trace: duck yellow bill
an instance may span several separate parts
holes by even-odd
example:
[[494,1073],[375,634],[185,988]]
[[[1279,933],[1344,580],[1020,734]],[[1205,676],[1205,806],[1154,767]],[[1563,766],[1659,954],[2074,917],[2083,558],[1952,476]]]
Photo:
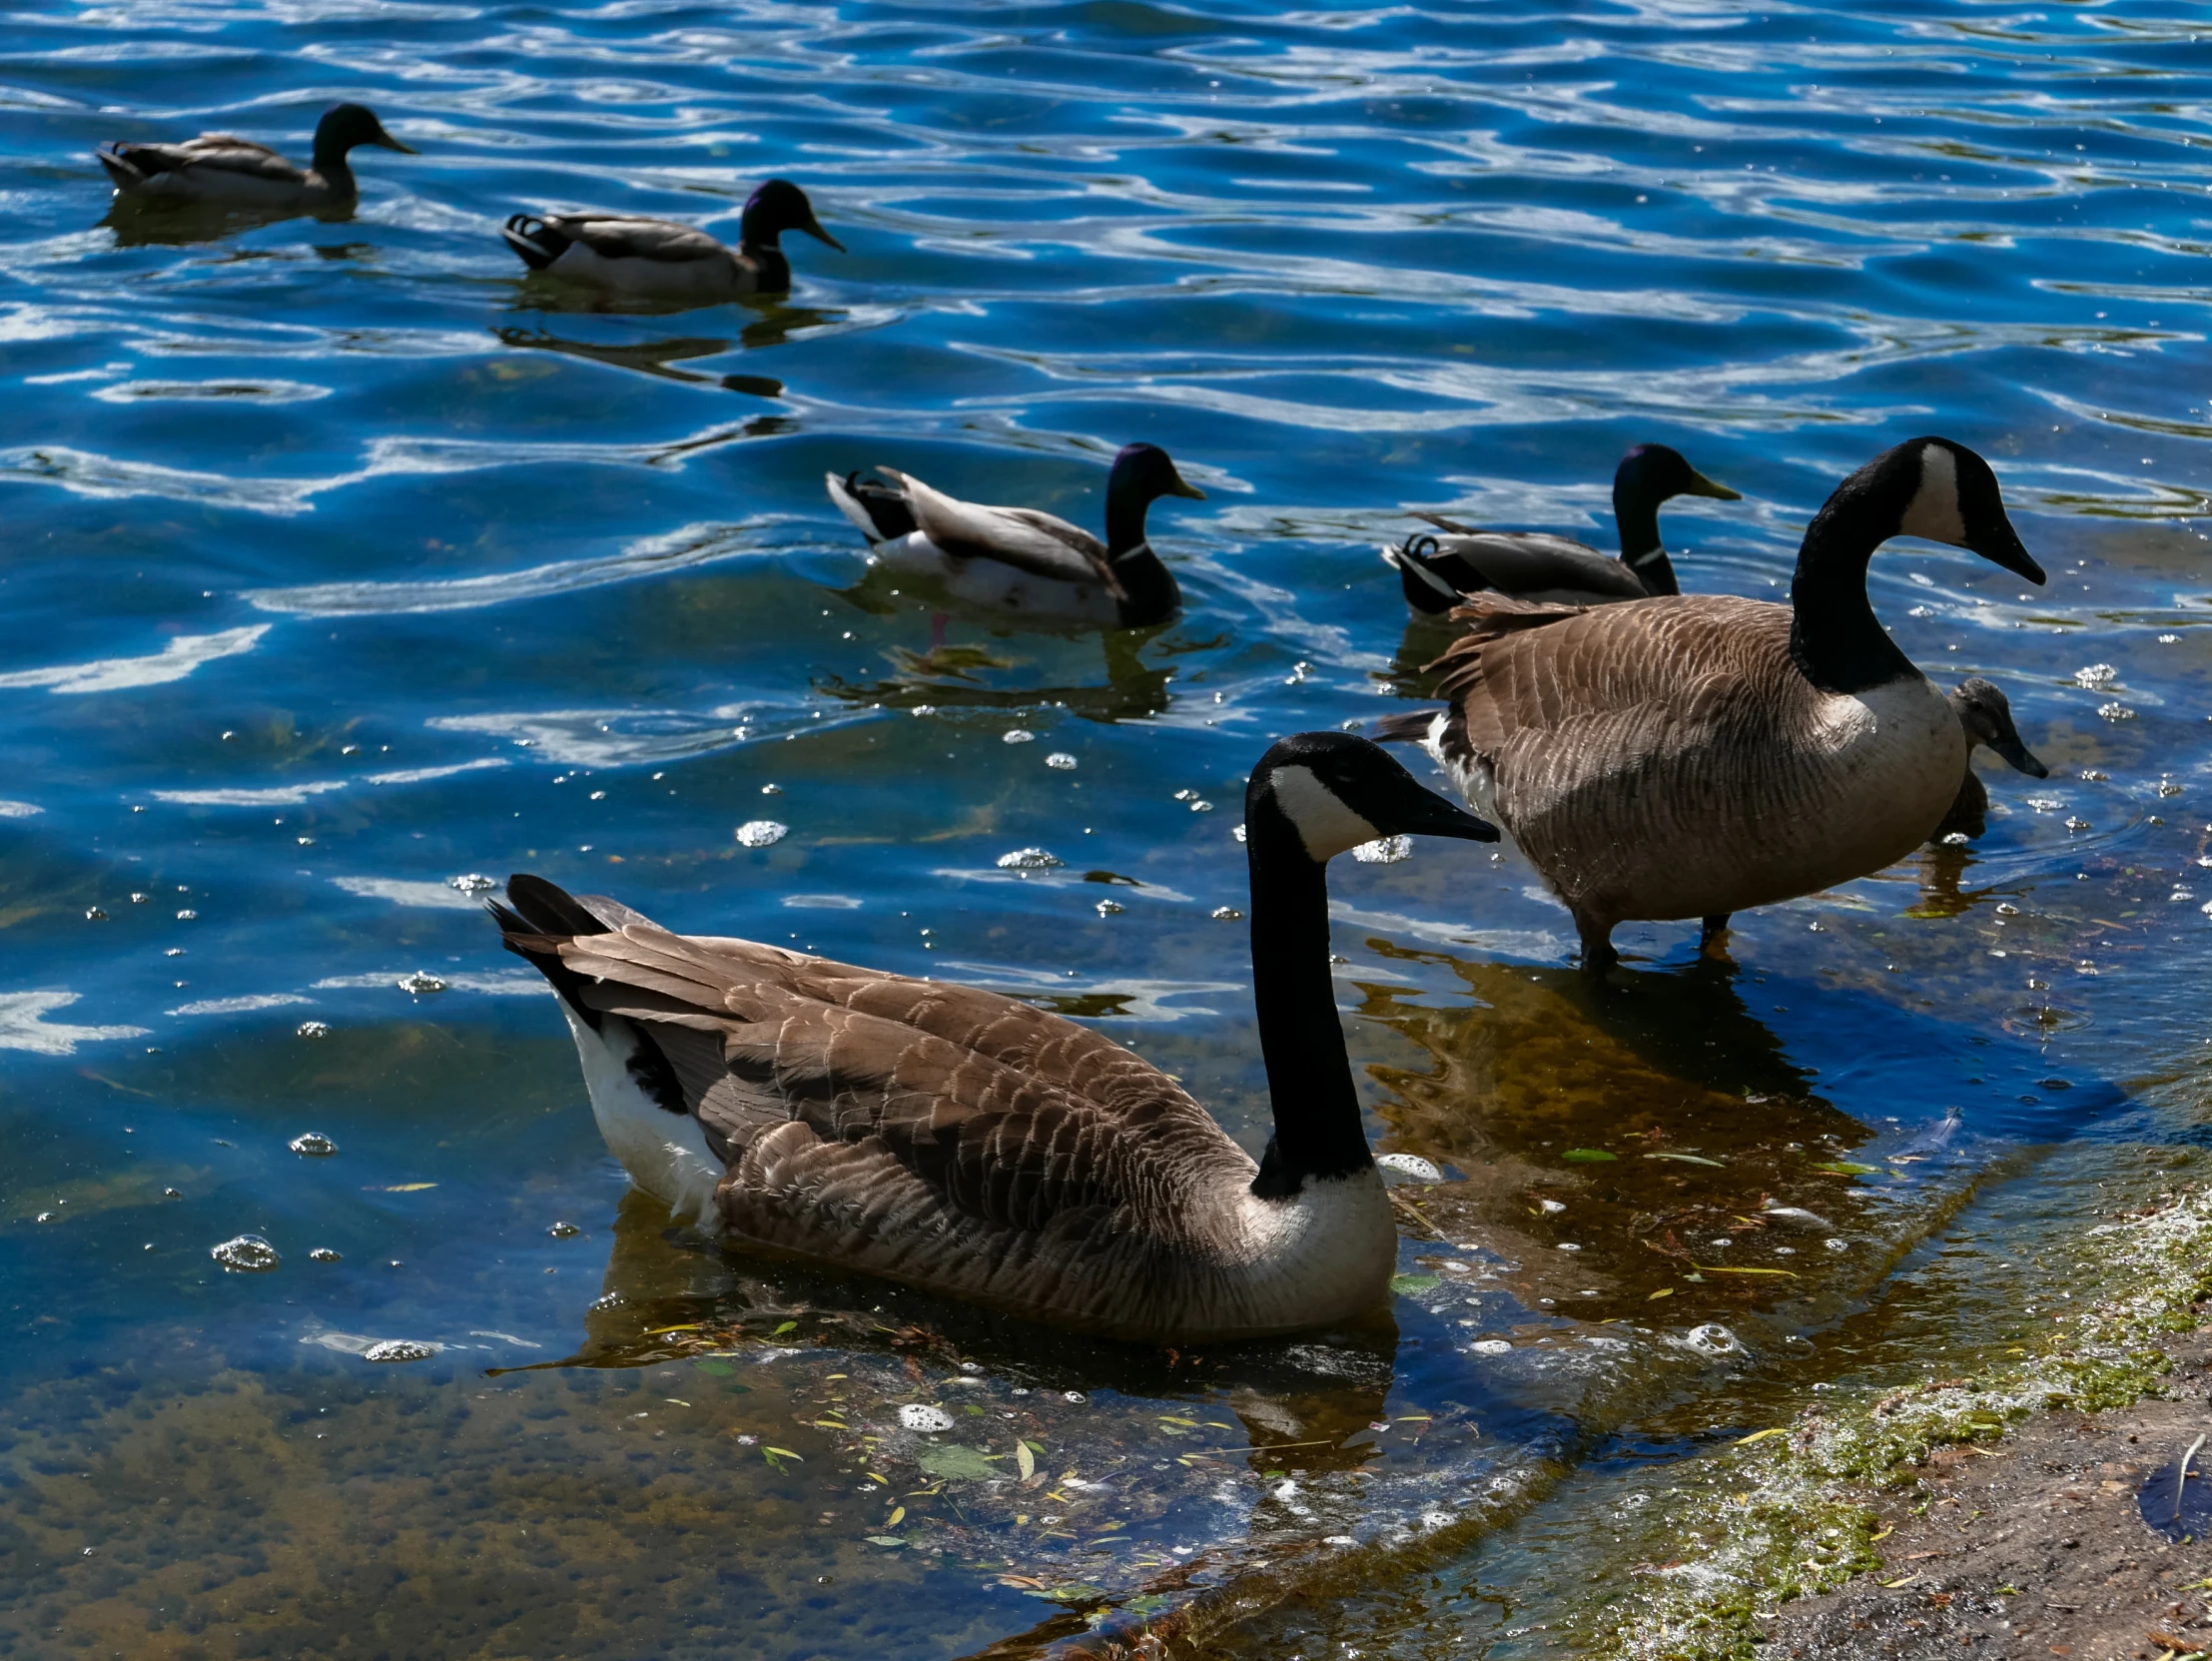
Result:
[[1206,499],[1203,491],[1182,479],[1178,474],[1174,474],[1173,483],[1168,487],[1167,494],[1190,499]]
[[825,230],[818,222],[818,220],[811,220],[799,229],[814,237],[839,252],[846,252],[844,246]]
[[1687,488],[1689,494],[1726,500],[1742,500],[1741,493],[1693,470],[1691,482]]
[[397,152],[416,156],[419,152],[383,131],[379,129],[378,133],[370,142]]

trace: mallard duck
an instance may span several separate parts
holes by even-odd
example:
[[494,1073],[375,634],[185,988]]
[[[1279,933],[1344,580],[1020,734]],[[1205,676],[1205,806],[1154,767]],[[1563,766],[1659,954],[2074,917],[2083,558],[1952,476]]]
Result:
[[1584,608],[1476,594],[1452,615],[1471,629],[1440,658],[1445,711],[1388,718],[1385,735],[1425,740],[1472,804],[1495,803],[1495,815],[1569,907],[1581,938],[1585,971],[1601,973],[1616,961],[1609,934],[1622,920],[1702,918],[1710,945],[1736,910],[1808,894],[1882,869],[1927,839],[1958,793],[1968,750],[1958,714],[1891,641],[1866,600],[1866,563],[1883,540],[1904,533],[1964,547],[2037,583],[2045,578],[2008,521],[1994,473],[1974,451],[1943,437],[1919,437],[1891,448],[1843,480],[1811,523],[1801,547],[1789,606],[1728,596],[1669,596]]
[[1951,835],[1978,837],[1985,827],[1989,794],[1970,764],[1972,752],[1985,745],[2016,770],[2035,778],[2047,778],[2050,769],[2026,748],[2014,724],[2006,694],[1986,678],[1970,676],[1946,696],[1958,718],[1967,743],[1968,761],[1958,793],[1933,834],[1939,838]]
[[1164,495],[1204,500],[1203,492],[1182,480],[1164,449],[1142,441],[1124,446],[1114,459],[1106,490],[1106,540],[1040,509],[979,505],[944,494],[910,474],[879,466],[890,483],[826,474],[828,493],[843,513],[867,537],[879,562],[939,579],[955,598],[976,606],[1057,620],[1125,627],[1145,627],[1170,617],[1181,603],[1176,581],[1145,540],[1149,503]]
[[573,897],[538,877],[514,876],[495,914],[505,945],[543,973],[561,999],[601,1133],[635,1182],[709,1233],[1130,1340],[1180,1343],[1294,1330],[1354,1317],[1382,1300],[1396,1254],[1391,1209],[1365,1138],[1333,991],[1324,864],[1334,855],[1381,836],[1406,833],[1494,841],[1496,829],[1428,790],[1368,741],[1323,731],[1277,741],[1251,771],[1245,801],[1255,1013],[1275,1132],[1256,1164],[1170,1076],[1096,1032],[998,993],[860,968],[742,939],[676,936],[613,900]]
[[1658,507],[1682,493],[1737,501],[1741,494],[1702,475],[1676,450],[1663,444],[1638,444],[1627,451],[1616,468],[1613,496],[1623,555],[1615,559],[1578,540],[1542,532],[1481,531],[1432,512],[1412,515],[1445,531],[1443,536],[1421,534],[1382,550],[1384,561],[1398,571],[1405,597],[1416,612],[1443,614],[1473,592],[1494,591],[1531,600],[1592,604],[1681,592],[1658,529]]
[[804,190],[787,180],[771,179],[752,192],[741,215],[740,246],[735,252],[703,231],[679,223],[639,216],[602,213],[541,216],[517,214],[507,219],[501,235],[531,270],[631,298],[706,305],[756,294],[781,294],[789,291],[793,275],[779,238],[787,231],[802,232],[843,253],[845,249],[819,223]]
[[208,133],[178,144],[115,143],[94,152],[121,194],[150,201],[203,204],[250,209],[313,209],[352,203],[359,189],[348,159],[352,149],[368,143],[409,155],[417,152],[388,134],[372,111],[357,103],[339,103],[325,113],[316,130],[312,163],[305,170],[266,145],[233,135]]

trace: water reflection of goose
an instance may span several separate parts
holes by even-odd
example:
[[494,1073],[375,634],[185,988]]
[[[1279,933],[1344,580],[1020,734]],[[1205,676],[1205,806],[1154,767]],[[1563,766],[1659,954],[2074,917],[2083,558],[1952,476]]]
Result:
[[1203,492],[1183,481],[1164,450],[1147,443],[1131,443],[1117,453],[1106,485],[1106,540],[1041,509],[973,504],[938,490],[910,474],[880,466],[890,485],[852,475],[825,477],[829,494],[840,510],[866,536],[881,567],[938,581],[953,599],[1000,613],[1106,626],[1142,627],[1165,620],[1180,606],[1178,585],[1146,540],[1146,510],[1161,495],[1203,499]]
[[1622,551],[1616,559],[1579,540],[1541,532],[1480,531],[1435,513],[1415,514],[1446,534],[1415,536],[1382,552],[1386,562],[1398,571],[1407,602],[1419,613],[1441,615],[1475,592],[1495,591],[1526,599],[1588,604],[1680,593],[1679,584],[1658,530],[1658,507],[1682,493],[1738,501],[1741,494],[1704,476],[1673,448],[1658,443],[1632,446],[1617,466],[1612,492]]
[[1702,918],[1707,944],[1716,945],[1733,911],[1815,892],[1886,867],[1926,839],[1955,799],[1966,764],[1965,738],[1953,710],[1889,638],[1866,599],[1866,563],[1882,541],[1906,533],[1969,548],[2012,572],[2043,581],[2006,516],[1995,474],[1971,449],[1931,436],[1896,445],[1843,480],[1814,519],[1801,546],[1790,607],[1729,596],[1665,597],[1585,609],[1477,594],[1457,614],[1472,630],[1446,653],[1445,711],[1388,718],[1385,736],[1424,740],[1470,802],[1489,804],[1576,918],[1586,973],[1601,974],[1618,961],[1609,936],[1622,920]]
[[1336,1011],[1328,955],[1325,861],[1387,833],[1495,840],[1494,829],[1425,789],[1375,745],[1341,733],[1308,733],[1277,742],[1253,769],[1246,796],[1255,1004],[1276,1129],[1256,1165],[1170,1077],[1098,1034],[1012,998],[862,969],[739,940],[674,936],[612,900],[580,901],[538,878],[515,876],[497,913],[506,945],[542,971],[563,1000],[601,1131],[634,1180],[701,1224],[740,1240],[1116,1336],[1172,1342],[1294,1330],[1364,1314],[1379,1304],[1395,1258],[1396,1228],[1364,1135]]
[[501,231],[505,241],[530,270],[626,298],[692,305],[712,304],[758,294],[781,294],[790,289],[793,275],[779,238],[786,231],[802,232],[843,253],[843,247],[819,223],[804,190],[788,181],[773,178],[755,190],[742,211],[739,249],[733,250],[693,226],[642,216],[605,213],[510,217]]
[[223,206],[266,211],[301,212],[352,205],[359,189],[349,162],[350,151],[366,143],[411,155],[416,152],[387,133],[371,110],[356,103],[333,105],[317,126],[311,165],[304,169],[265,144],[228,134],[206,134],[174,144],[117,142],[94,152],[120,195],[151,202]]

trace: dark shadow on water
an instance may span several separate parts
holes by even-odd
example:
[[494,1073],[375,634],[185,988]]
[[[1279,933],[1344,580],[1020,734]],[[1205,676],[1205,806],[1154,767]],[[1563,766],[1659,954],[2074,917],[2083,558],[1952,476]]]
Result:
[[[355,219],[353,205],[316,211],[241,208],[187,203],[149,203],[118,195],[98,225],[111,231],[118,247],[191,247],[219,241],[226,237],[299,218],[311,218],[326,224],[349,224]],[[346,255],[367,251],[363,245],[347,245]]]
[[712,387],[768,399],[781,399],[785,385],[773,378],[736,375],[711,375],[674,367],[687,360],[709,358],[731,350],[733,343],[726,338],[690,337],[612,344],[566,339],[539,325],[531,327],[494,326],[491,332],[504,345],[514,349],[551,352],[683,384]]

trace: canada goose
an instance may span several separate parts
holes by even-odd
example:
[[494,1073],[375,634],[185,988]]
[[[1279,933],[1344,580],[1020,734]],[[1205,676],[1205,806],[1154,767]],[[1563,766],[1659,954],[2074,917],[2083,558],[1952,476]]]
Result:
[[1572,911],[1591,974],[1617,962],[1609,933],[1622,920],[1702,917],[1710,945],[1736,910],[1815,892],[1882,868],[1927,839],[1958,793],[1967,758],[1960,718],[1888,637],[1865,597],[1866,563],[1884,539],[1906,533],[1969,548],[2018,575],[2044,580],[2006,517],[1995,475],[1976,453],[1947,439],[1921,436],[1889,449],[1842,482],[1813,520],[1801,547],[1789,606],[1728,596],[1670,596],[1585,609],[1478,594],[1453,615],[1473,628],[1443,655],[1445,711],[1387,718],[1383,735],[1424,740],[1471,803],[1487,804]]
[[348,159],[352,149],[368,143],[409,155],[417,153],[387,133],[374,113],[361,104],[339,103],[324,114],[316,130],[311,167],[303,169],[264,144],[227,134],[205,134],[181,143],[115,143],[94,152],[120,193],[145,200],[265,209],[306,209],[352,204],[359,190]]
[[1171,617],[1181,603],[1178,585],[1145,539],[1149,503],[1164,495],[1204,500],[1203,492],[1181,479],[1164,449],[1139,441],[1117,452],[1106,487],[1106,541],[1054,515],[1035,509],[975,504],[944,494],[910,474],[879,466],[891,484],[828,473],[825,480],[832,500],[866,537],[884,565],[940,578],[952,596],[971,604],[1058,620],[1126,627],[1144,627]]
[[1616,559],[1579,540],[1541,532],[1481,531],[1434,513],[1413,514],[1447,533],[1443,537],[1421,534],[1381,551],[1385,562],[1398,571],[1408,604],[1421,613],[1443,614],[1471,593],[1494,590],[1525,599],[1591,604],[1680,593],[1679,585],[1658,529],[1658,508],[1667,500],[1682,493],[1738,501],[1741,494],[1702,475],[1676,450],[1664,444],[1638,444],[1627,451],[1616,468],[1613,495],[1622,552]]
[[2004,691],[1983,677],[1969,677],[1946,696],[1958,718],[1967,743],[1968,761],[1957,795],[1933,834],[1938,837],[1949,835],[1979,836],[1985,826],[1989,794],[1971,766],[1972,751],[1984,744],[2015,769],[2035,778],[2047,778],[2050,769],[2026,748],[2014,724]]
[[507,946],[541,971],[561,998],[602,1135],[635,1182],[711,1233],[1131,1340],[1176,1341],[1289,1331],[1357,1315],[1381,1299],[1396,1256],[1391,1209],[1365,1140],[1332,988],[1324,865],[1329,857],[1382,835],[1411,833],[1494,841],[1497,830],[1426,789],[1365,739],[1323,731],[1276,742],[1253,770],[1245,794],[1254,998],[1276,1129],[1256,1165],[1171,1078],[1100,1034],[1000,994],[850,966],[736,938],[675,936],[611,899],[572,897],[543,879],[517,874],[493,912]]
[[633,215],[601,213],[540,216],[517,214],[507,219],[501,235],[531,270],[628,297],[705,305],[756,294],[781,294],[790,290],[793,275],[779,238],[786,231],[802,232],[844,253],[842,246],[819,223],[804,191],[788,181],[772,178],[753,192],[742,213],[739,250],[733,251],[704,232],[679,223]]

